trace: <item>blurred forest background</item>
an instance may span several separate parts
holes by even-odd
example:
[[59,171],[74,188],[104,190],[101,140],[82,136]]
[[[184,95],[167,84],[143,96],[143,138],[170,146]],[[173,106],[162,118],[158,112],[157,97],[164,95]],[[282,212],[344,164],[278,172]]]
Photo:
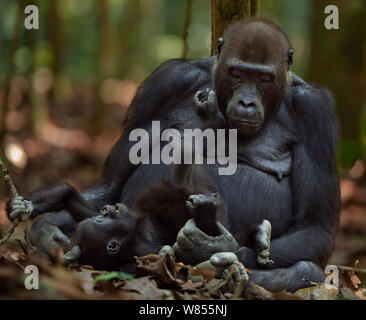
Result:
[[[194,59],[209,56],[211,43],[211,1],[205,0],[0,0],[0,156],[6,160],[15,183],[22,195],[53,184],[66,181],[80,189],[90,186],[98,178],[104,159],[120,134],[123,117],[140,82],[164,61],[171,58],[181,58],[185,51],[187,58]],[[340,16],[340,30],[328,30],[324,29],[324,9],[330,2],[322,0],[259,0],[259,16],[271,19],[282,27],[289,36],[295,51],[293,71],[308,81],[318,83],[331,89],[335,96],[342,134],[338,152],[342,192],[341,222],[336,251],[332,259],[334,263],[351,265],[359,259],[359,267],[366,267],[366,176],[365,172],[366,148],[366,0],[332,0],[331,4],[338,5]],[[24,6],[30,4],[37,5],[40,11],[40,30],[25,30],[24,25]],[[8,189],[1,180],[0,187],[0,226],[4,230],[9,226],[4,211]]]

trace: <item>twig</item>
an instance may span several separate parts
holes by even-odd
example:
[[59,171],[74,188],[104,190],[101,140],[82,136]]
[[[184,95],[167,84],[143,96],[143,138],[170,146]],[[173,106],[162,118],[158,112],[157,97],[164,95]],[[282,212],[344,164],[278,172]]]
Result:
[[9,185],[10,190],[11,194],[11,197],[15,197],[19,195],[19,194],[9,174],[9,172],[7,168],[1,159],[0,160],[0,170],[2,174],[4,177],[5,182]]
[[[0,158],[0,170],[4,177],[5,182],[9,185],[10,191],[11,193],[11,197],[15,197],[19,195],[19,194],[9,174],[9,172],[7,168],[4,164]],[[10,228],[3,238],[0,239],[0,246],[4,244],[10,237],[14,232],[19,223],[19,219],[17,217],[12,223]]]
[[342,270],[351,271],[361,273],[365,273],[366,275],[366,269],[355,268],[353,267],[343,266],[337,265],[338,268]]

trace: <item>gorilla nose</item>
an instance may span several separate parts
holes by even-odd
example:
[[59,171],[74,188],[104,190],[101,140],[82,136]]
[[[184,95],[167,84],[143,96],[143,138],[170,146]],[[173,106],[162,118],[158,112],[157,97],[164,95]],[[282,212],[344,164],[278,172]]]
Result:
[[257,106],[255,102],[253,101],[247,101],[239,100],[237,107],[237,111],[240,117],[250,118],[253,117],[256,113]]

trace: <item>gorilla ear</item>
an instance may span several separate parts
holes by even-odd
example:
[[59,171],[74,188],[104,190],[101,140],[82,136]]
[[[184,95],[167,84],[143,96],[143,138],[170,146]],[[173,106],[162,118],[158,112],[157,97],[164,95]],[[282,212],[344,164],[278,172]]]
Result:
[[293,62],[293,53],[294,53],[293,49],[290,48],[288,51],[288,68],[289,70]]
[[218,58],[221,52],[222,47],[224,43],[224,40],[221,36],[219,39],[218,37],[217,52],[217,56]]

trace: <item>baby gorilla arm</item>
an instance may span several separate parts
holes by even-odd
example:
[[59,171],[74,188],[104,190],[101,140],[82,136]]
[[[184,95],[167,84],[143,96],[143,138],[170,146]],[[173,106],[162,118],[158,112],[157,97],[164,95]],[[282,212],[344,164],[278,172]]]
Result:
[[34,218],[42,213],[66,210],[71,214],[75,221],[79,222],[87,218],[94,216],[98,214],[78,192],[69,184],[63,184],[52,188],[33,194],[27,199],[20,197],[11,198],[7,205],[7,212],[10,219],[13,220],[19,216],[23,219],[30,218]]

